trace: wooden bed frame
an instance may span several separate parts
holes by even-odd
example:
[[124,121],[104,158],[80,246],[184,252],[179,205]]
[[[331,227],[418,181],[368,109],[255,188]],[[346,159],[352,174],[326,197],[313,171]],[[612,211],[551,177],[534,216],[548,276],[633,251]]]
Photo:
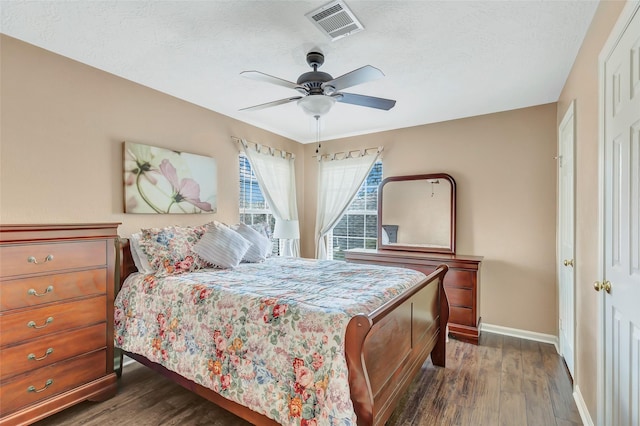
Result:
[[[349,376],[350,391],[358,425],[384,425],[393,412],[398,402],[430,353],[434,365],[445,367],[445,352],[446,326],[449,314],[449,307],[443,284],[443,278],[448,269],[447,265],[441,265],[421,283],[372,312],[355,316],[348,323],[345,339],[345,350]],[[278,425],[274,420],[227,399],[212,390],[193,382],[138,354],[123,352],[127,356],[147,366],[219,406],[256,425]],[[137,271],[131,256],[128,240],[120,240],[120,276],[118,289],[128,275]]]

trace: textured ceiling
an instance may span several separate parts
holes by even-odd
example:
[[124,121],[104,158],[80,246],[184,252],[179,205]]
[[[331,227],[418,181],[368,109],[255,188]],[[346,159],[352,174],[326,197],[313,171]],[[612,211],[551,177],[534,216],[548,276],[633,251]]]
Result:
[[295,102],[259,111],[238,111],[244,107],[298,95],[294,90],[241,77],[242,70],[257,70],[292,82],[309,69],[304,57],[309,50],[319,48],[325,55],[325,64],[320,70],[338,76],[369,63],[385,72],[384,78],[349,88],[346,92],[397,99],[394,109],[385,111],[337,103],[325,118],[321,138],[328,139],[424,124],[553,102],[558,98],[596,8],[598,1],[346,1],[366,30],[332,42],[304,16],[328,1],[69,1],[29,2],[2,0],[0,12],[3,33],[209,109],[304,143],[316,140],[312,117],[305,116]]

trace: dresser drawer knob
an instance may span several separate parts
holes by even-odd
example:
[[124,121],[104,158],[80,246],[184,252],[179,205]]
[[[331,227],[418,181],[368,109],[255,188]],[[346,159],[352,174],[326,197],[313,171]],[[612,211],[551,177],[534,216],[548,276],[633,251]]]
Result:
[[36,329],[40,329],[45,327],[52,322],[53,322],[53,317],[48,317],[43,325],[39,326],[36,325],[35,321],[29,321],[27,325],[27,327]]
[[52,261],[54,257],[52,256],[54,255],[50,254],[46,256],[46,257],[43,262],[38,262],[36,258],[33,256],[28,257],[28,259],[27,259],[29,263],[38,264],[43,264]]
[[27,390],[27,392],[33,392],[38,393],[43,391],[53,384],[53,379],[48,379],[43,387],[39,389],[36,389],[33,385],[28,387]]
[[45,296],[48,292],[49,293],[53,292],[54,288],[51,284],[50,286],[48,286],[44,292],[45,293],[39,293],[34,289],[33,288],[28,290],[28,295],[31,295],[39,297]]
[[27,358],[30,360],[34,360],[39,361],[44,359],[48,357],[47,356],[53,353],[53,348],[48,348],[43,356],[38,358],[32,353],[28,354]]

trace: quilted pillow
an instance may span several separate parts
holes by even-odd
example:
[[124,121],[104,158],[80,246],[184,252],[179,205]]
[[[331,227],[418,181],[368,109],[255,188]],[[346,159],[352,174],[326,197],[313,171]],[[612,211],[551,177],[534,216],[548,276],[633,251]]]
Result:
[[142,230],[138,243],[140,250],[140,257],[146,256],[148,263],[157,276],[172,275],[195,271],[210,266],[206,262],[196,256],[192,249],[206,231],[206,226],[188,227],[171,226],[163,228],[151,228]]
[[261,233],[254,229],[250,226],[243,223],[239,223],[233,227],[234,230],[252,244],[243,257],[243,261],[252,263],[264,261],[272,249],[272,241],[266,237]]
[[193,251],[201,258],[207,262],[222,268],[234,268],[240,263],[252,244],[236,231],[224,225],[217,223],[208,226],[207,231],[198,242],[193,247]]
[[133,259],[135,265],[137,269],[140,273],[147,274],[151,274],[156,271],[150,265],[146,256],[142,251],[140,247],[140,239],[143,233],[139,232],[138,233],[132,234],[129,238],[131,255]]

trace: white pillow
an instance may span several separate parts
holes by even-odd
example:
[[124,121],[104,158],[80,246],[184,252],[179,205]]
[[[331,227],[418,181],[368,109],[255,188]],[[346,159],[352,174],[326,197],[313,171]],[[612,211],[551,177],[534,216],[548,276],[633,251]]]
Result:
[[252,263],[259,262],[266,260],[267,255],[271,252],[272,246],[271,240],[270,240],[258,231],[243,223],[239,223],[232,228],[241,235],[253,245],[248,250],[243,257],[243,261]]
[[232,229],[221,224],[216,223],[209,226],[207,231],[198,242],[194,245],[192,249],[199,257],[212,264],[222,268],[234,268],[238,265],[253,243],[248,241],[241,235]]
[[141,232],[133,234],[129,237],[131,254],[135,265],[139,272],[145,274],[150,274],[156,272],[149,263],[146,255],[142,252],[139,244],[139,240],[141,236]]
[[269,224],[265,222],[262,222],[258,223],[249,225],[250,227],[258,232],[262,235],[269,239],[271,239],[271,228]]

